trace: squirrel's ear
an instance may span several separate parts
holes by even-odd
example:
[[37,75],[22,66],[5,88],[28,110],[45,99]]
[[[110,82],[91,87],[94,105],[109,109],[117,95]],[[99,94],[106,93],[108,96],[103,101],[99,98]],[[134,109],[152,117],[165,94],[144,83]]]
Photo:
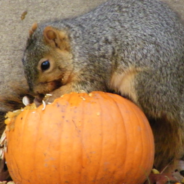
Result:
[[37,28],[38,26],[38,24],[36,23],[34,23],[29,31],[29,36],[31,36]]
[[57,29],[50,26],[49,26],[45,27],[45,28],[43,32],[44,38],[47,44],[51,45],[50,46],[59,48],[59,49],[68,51],[70,50],[70,46],[69,41],[67,34],[63,31]]

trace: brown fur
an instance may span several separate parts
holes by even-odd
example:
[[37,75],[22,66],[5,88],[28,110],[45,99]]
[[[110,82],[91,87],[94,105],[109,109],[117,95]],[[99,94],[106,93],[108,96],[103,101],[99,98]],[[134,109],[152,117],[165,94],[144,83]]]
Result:
[[67,32],[62,31],[62,32],[59,30],[57,30],[49,26],[48,26],[44,29],[43,36],[44,34],[44,38],[46,42],[46,43],[55,48],[55,47],[59,48],[63,51],[70,51],[70,44],[68,36],[66,33]]
[[[178,122],[173,123],[169,123],[169,122],[165,117],[158,119],[151,119],[150,122],[153,132],[155,141],[155,157],[154,166],[162,172],[168,173],[175,170],[175,164],[181,156],[182,154],[182,149],[183,142],[182,144],[183,134],[182,129],[180,129],[177,123]],[[178,155],[178,159],[174,158],[174,155]],[[173,145],[173,147],[171,150],[171,146]],[[163,159],[163,158],[167,158],[168,159]]]
[[115,90],[115,91],[125,95],[132,99],[134,102],[138,102],[137,97],[135,86],[135,82],[137,74],[138,74],[142,71],[144,71],[144,69],[143,68],[139,68],[129,67],[131,68],[123,72],[121,71],[113,73],[113,74],[110,81],[110,88],[116,89]]
[[29,32],[29,36],[31,36],[37,28],[38,26],[38,24],[36,23],[34,23],[31,28]]

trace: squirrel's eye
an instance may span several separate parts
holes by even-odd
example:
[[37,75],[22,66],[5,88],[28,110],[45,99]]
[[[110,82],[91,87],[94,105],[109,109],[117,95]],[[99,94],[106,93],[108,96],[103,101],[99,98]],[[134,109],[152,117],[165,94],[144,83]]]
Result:
[[49,69],[50,65],[50,64],[49,60],[45,60],[47,61],[42,62],[41,67],[42,70],[44,71],[48,69]]

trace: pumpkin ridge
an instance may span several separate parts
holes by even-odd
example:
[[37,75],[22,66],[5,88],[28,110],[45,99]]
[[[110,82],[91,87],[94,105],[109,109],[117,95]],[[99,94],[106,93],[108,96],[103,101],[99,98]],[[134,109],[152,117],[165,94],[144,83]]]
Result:
[[[92,122],[90,117],[89,119],[89,115],[85,114],[87,118],[86,122],[85,120],[86,118],[84,119],[84,123],[85,121],[87,125],[85,130],[83,131],[86,132],[86,129],[89,129],[89,125],[91,130],[90,133],[90,139],[88,140],[88,144],[90,144],[90,147],[88,151],[89,152],[88,155],[93,162],[95,160],[96,165],[91,166],[91,162],[87,171],[88,176],[90,179],[89,183],[93,182],[94,184],[98,183],[99,167],[101,158],[102,148],[102,143],[101,141],[97,142],[97,146],[96,144],[94,149],[94,144],[93,135],[91,135],[95,132],[96,133],[95,127],[99,124],[99,122],[93,121]],[[87,94],[87,100],[90,102],[85,109],[85,113],[91,112],[92,113],[91,116],[98,117],[95,112],[97,112],[100,108],[101,110],[99,103],[96,102],[96,99],[94,103],[93,101],[95,100],[91,99],[92,97]],[[97,94],[94,92],[89,93],[92,94],[93,98],[98,99],[99,99]],[[99,154],[95,152],[97,151],[101,154],[100,155],[98,158],[98,160],[96,160],[96,154]],[[99,149],[96,150],[96,147],[100,148],[101,151],[98,151]],[[100,127],[98,125],[97,130],[98,128],[97,132],[98,131]],[[97,135],[94,135],[94,139],[95,139]],[[99,118],[97,118],[97,121],[99,121]],[[90,173],[92,173],[91,176],[90,178]],[[87,156],[86,154],[83,155]],[[100,143],[100,147],[99,145]],[[102,131],[101,132],[102,134]]]
[[[120,110],[117,108],[117,105],[112,95],[108,93],[106,93],[103,95],[107,95],[109,99],[108,99],[109,101],[108,100],[108,104],[110,100],[113,106],[114,104],[115,106],[116,110]],[[116,145],[114,149],[114,154],[117,155],[116,153],[118,152],[117,149],[117,123],[115,123],[116,127],[116,132],[115,130],[116,134],[115,132],[116,142],[115,140],[116,144]],[[115,169],[112,173],[110,178],[115,178]],[[114,119],[111,113],[111,112],[107,115],[109,116],[109,114],[112,120]],[[115,162],[115,166],[117,166],[117,158],[116,156]],[[102,106],[104,102],[104,99],[102,99]],[[121,118],[123,122],[122,115],[121,117]],[[106,98],[107,100],[107,97],[105,97]]]
[[[70,178],[72,179],[71,183],[74,183],[76,181],[72,181],[77,177],[74,175],[77,175],[74,171],[73,167],[74,168],[75,168],[75,164],[76,164],[72,158],[72,166],[71,164],[72,175],[73,173],[74,177]],[[72,125],[71,130],[72,128],[72,134],[71,132],[72,136],[71,134],[72,138],[70,139],[76,139],[74,137],[75,133],[74,132],[76,128],[76,127],[73,128],[74,125],[75,127],[76,126],[74,122],[71,122]],[[76,141],[71,141],[72,143],[71,147],[71,151],[72,157],[73,158],[75,158],[74,152],[75,154],[74,146],[74,142]],[[73,101],[73,95],[71,96],[67,95],[69,96],[68,101],[74,102]],[[75,116],[74,115],[74,112],[72,111],[71,117]],[[69,108],[70,109],[68,105],[67,104],[67,108]],[[79,98],[78,95],[77,98]]]
[[[42,115],[40,115],[42,113],[39,113],[39,121],[38,126],[37,124],[38,128],[36,130],[36,136],[33,138],[36,140],[38,140],[38,129],[39,131],[42,124],[41,121],[42,123]],[[38,145],[38,141],[34,141],[34,149],[32,150],[37,150]],[[37,164],[34,164],[34,168],[32,168],[36,171],[37,171]],[[35,163],[36,161],[35,151],[33,155],[34,159],[33,159]],[[36,177],[36,181],[38,177],[38,174],[39,173],[35,172]]]
[[[143,170],[144,166],[143,168],[144,162],[143,164],[143,157],[146,157],[147,151],[146,152],[146,147],[142,145],[147,143],[145,143],[145,140],[142,133],[141,134],[141,138],[142,142],[141,140],[142,148],[142,154],[140,155],[143,155],[142,159],[139,166],[143,166],[142,167],[142,168],[140,168],[144,173],[147,179],[149,174],[147,171],[148,170]],[[148,129],[149,125],[148,127],[145,123],[147,123],[149,124],[148,120],[147,122],[144,121],[144,127],[145,131],[146,131],[147,137],[146,141],[150,143],[151,142],[153,142],[153,138],[154,137],[150,136],[150,130],[152,134],[152,132],[151,129]],[[139,110],[140,111],[139,115],[141,115],[142,119],[148,119],[144,116],[143,118],[143,112]],[[140,118],[139,121],[140,128],[142,126],[140,125],[143,124],[143,123],[141,123],[141,120]],[[152,150],[149,151],[154,153],[154,151]],[[132,110],[135,112],[135,109]],[[148,169],[148,165],[147,168],[145,169]],[[135,115],[138,116],[138,114]],[[153,148],[154,150],[154,147]],[[154,158],[154,155],[153,156]]]
[[[145,130],[147,135],[148,135],[147,138],[149,138],[149,141],[147,139],[145,140],[145,136],[141,131],[140,136],[141,150],[141,154],[138,154],[142,156],[138,158],[142,158],[143,159],[139,159],[137,164],[139,168],[139,169],[135,170],[137,171],[134,176],[134,180],[135,179],[139,178],[140,172],[140,170],[143,171],[145,174],[145,176],[148,176],[147,170],[144,170],[144,171],[141,169],[146,167],[144,166],[145,167],[141,167],[144,165],[143,158],[147,157],[145,155],[149,152],[147,151],[146,150],[145,146],[142,145],[146,144],[145,141],[146,141],[150,143],[154,141],[152,139],[151,141],[150,134],[149,125],[147,126],[145,123],[149,123],[148,121],[146,122],[145,121],[146,120],[148,119],[144,116],[143,117],[144,113],[140,110],[141,109],[132,102],[129,102],[136,107],[133,108],[129,106],[129,108],[136,118],[134,118],[137,122],[137,123],[140,127],[144,127],[143,128],[142,132],[143,131]],[[142,122],[141,124],[141,119],[145,119],[144,120],[144,125]],[[135,160],[131,163],[135,163],[138,161],[136,160]],[[145,169],[148,169],[148,165],[147,168]],[[141,118],[138,117],[141,116]],[[149,135],[148,133],[149,131]],[[127,105],[126,106],[127,108]]]
[[[124,117],[122,116],[125,114],[121,113],[121,109],[123,111],[127,110],[127,104],[123,103],[125,102],[121,100],[123,99],[120,99],[121,96],[120,95],[116,95],[116,94],[112,96],[113,95],[109,93],[108,95],[112,98],[116,107],[116,110],[120,113],[118,113],[120,116],[122,121],[121,125],[123,126],[124,134],[125,135],[127,135],[127,129]],[[126,159],[125,159],[124,160],[123,163],[124,163],[123,166],[122,170],[123,170],[125,174],[127,165]],[[129,143],[129,141],[126,136],[123,136],[124,140],[125,139],[124,143],[126,144],[125,146],[126,148]],[[123,158],[127,158],[126,157],[127,154],[128,156],[128,149],[126,149],[126,154],[125,151],[123,156],[125,157]],[[123,109],[121,108],[119,104],[123,104]],[[116,162],[117,164],[117,161]]]
[[[149,126],[145,126],[146,130],[147,138],[148,138],[150,143],[153,142],[154,142],[154,138],[155,137],[151,136],[150,131],[152,134],[153,135],[152,129],[149,129]],[[153,147],[153,150],[149,150],[152,152],[152,157],[154,158],[155,147]],[[147,179],[150,173],[147,171],[145,171],[145,175]],[[140,113],[143,120],[143,117],[145,120],[144,113],[143,112]],[[154,143],[153,146],[155,146]],[[145,150],[144,152],[146,152]],[[143,135],[142,136],[143,138]],[[145,142],[144,143],[145,145]],[[153,166],[153,163],[152,164]]]
[[[81,136],[80,141],[81,147],[80,148],[81,156],[80,161],[82,164],[82,166],[80,168],[80,173],[84,173],[83,172],[83,168],[84,162],[83,164],[84,160],[84,156],[83,145],[84,129],[84,123],[82,123],[81,128]],[[82,174],[79,176],[79,182],[82,183]],[[85,114],[83,110],[82,117],[86,115]],[[83,120],[83,118],[81,119]],[[85,121],[81,121],[83,122]]]
[[[95,179],[95,184],[98,183],[98,178],[99,178],[98,176],[100,172],[100,168],[102,167],[98,167],[101,165],[103,154],[103,148],[104,150],[103,145],[104,137],[103,132],[104,134],[103,130],[103,126],[104,126],[102,119],[102,116],[100,115],[100,120],[100,122],[99,122],[101,126],[100,126],[102,138],[101,137],[101,141],[100,150],[101,148],[100,153],[98,164],[99,162],[97,169],[96,175],[95,177],[96,181]],[[103,96],[103,93],[100,92],[100,95],[98,93],[94,92],[93,91],[93,95],[95,95],[98,100],[98,103],[97,103],[100,110],[100,113],[101,115],[102,114],[102,110],[100,104],[101,100],[104,100],[104,96],[103,99],[101,96]]]
[[[119,100],[117,101],[115,100],[120,98],[119,97],[121,96],[116,96],[118,95],[112,97],[115,103],[116,107],[116,108],[118,111],[120,115],[121,119],[122,123],[121,121],[121,126],[123,127],[124,133],[123,138],[124,139],[126,140],[124,142],[126,149],[129,144],[129,139],[128,141],[127,136],[124,136],[125,135],[127,135],[127,130],[126,123],[124,118],[124,114],[121,113],[121,109],[119,104],[120,104]],[[123,163],[123,167],[122,169],[124,173],[127,173],[126,168],[127,166],[126,155],[128,155],[128,150],[127,148],[125,153],[125,150],[122,156],[124,157],[123,161],[124,165]],[[122,102],[121,100],[121,104],[123,104],[123,110],[124,112],[127,108],[127,104],[123,103]],[[124,174],[125,176],[126,178],[126,174]],[[118,143],[120,141],[119,139]],[[118,161],[115,162],[118,163]]]
[[[23,142],[24,142],[24,138],[26,137],[24,136],[25,135],[25,126],[26,126],[25,119],[21,117],[21,121],[23,123],[21,132],[24,138],[21,139],[21,141],[20,141],[21,143],[20,143],[21,152],[23,152],[22,148],[23,148]],[[27,113],[28,111],[26,111],[22,113],[26,113],[26,119],[28,114]],[[15,126],[14,128],[16,128]],[[16,121],[15,124],[16,124]],[[16,126],[16,125],[15,125]]]
[[[136,113],[134,110],[135,113],[132,112],[133,107],[132,109],[131,105],[133,104],[129,104],[133,102],[128,101],[130,102],[128,103],[125,102],[129,100],[125,99],[122,103],[124,108],[124,111],[127,111],[131,113],[132,114],[137,117],[137,114]],[[130,125],[127,125],[127,123],[124,123],[125,127],[126,127],[125,130],[126,128],[125,134],[128,135],[127,126],[130,126],[131,128],[131,134],[135,135],[133,134],[135,134],[134,128]],[[135,163],[135,159],[134,161],[131,157],[131,162],[129,163],[128,164],[131,169],[136,169],[131,167],[133,166],[131,165],[135,165],[132,163]],[[130,149],[126,149],[126,155],[128,155],[132,147],[130,147],[126,146]],[[137,176],[136,173],[134,173],[134,177],[131,178],[131,179],[135,178],[133,179],[137,181],[137,177],[136,179]],[[127,145],[130,145],[131,143],[127,138],[126,144],[127,142]],[[130,173],[126,173],[126,175],[125,177],[130,178],[130,177],[131,176],[127,175],[128,174]],[[127,160],[125,160],[125,166],[127,166]],[[129,123],[131,124],[132,122],[132,120],[131,118]],[[133,120],[134,121],[135,121],[135,117]],[[137,120],[137,119],[136,117],[136,122]],[[128,129],[130,129],[129,127]],[[133,132],[132,134],[132,130]],[[132,155],[132,152],[131,153]]]
[[[21,119],[22,125],[22,131],[21,129],[22,137],[21,135],[22,138],[20,140],[21,143],[20,146],[21,144],[20,148],[25,148],[24,144],[25,145],[26,145],[25,141],[26,135],[25,137],[26,131],[24,131],[28,128],[27,127],[26,119],[30,117],[29,111],[27,110],[26,109],[23,113],[26,118],[22,118],[24,116],[22,114],[21,117],[22,115]],[[24,156],[25,154],[25,149],[21,149],[20,151]],[[21,183],[25,181],[25,179],[21,177],[21,176],[20,174]],[[35,158],[32,160],[35,161]],[[17,166],[17,161],[16,164]]]
[[[65,136],[64,138],[65,134],[63,132],[65,132],[67,129],[67,122],[66,124],[67,118],[67,114],[71,114],[69,113],[70,111],[70,106],[71,104],[67,102],[71,102],[71,100],[73,96],[74,95],[70,95],[66,94],[64,96],[63,94],[62,100],[64,104],[65,105],[61,104],[65,107],[65,111],[64,114],[62,118],[62,130],[63,130],[60,138],[61,143],[60,146],[60,153],[61,153],[63,154],[59,154],[59,159],[62,160],[62,157],[65,156],[65,152],[64,154],[63,149],[66,150],[64,149],[65,147]],[[60,179],[59,179],[61,183],[65,182],[67,176],[65,176],[64,165],[66,163],[60,162],[60,166],[59,167],[61,172],[60,175]],[[67,147],[66,149],[68,149],[68,144]],[[63,167],[62,165],[63,163]]]
[[[55,116],[55,113],[58,111],[62,113],[63,112],[62,107],[65,106],[66,108],[66,102],[64,101],[67,101],[62,99],[64,98],[60,97],[60,99],[54,100],[55,101],[51,104],[45,106],[47,107],[44,109],[46,115],[47,113],[49,114],[48,119],[47,118],[48,123],[52,125],[53,120]],[[57,159],[58,161],[54,168],[59,171],[63,171],[62,170],[61,164],[62,164],[60,160],[63,160],[61,159],[62,155],[62,141],[60,141],[64,139],[61,138],[63,134],[62,132],[64,131],[60,131],[59,135],[58,136],[58,140],[59,144],[58,145],[58,150],[59,154],[57,154]],[[60,121],[58,121],[59,126],[58,124],[60,130],[63,130],[63,121],[65,120],[65,116],[63,116],[63,113],[61,117],[60,115]],[[59,183],[62,183],[62,179],[64,178],[61,177],[63,173],[64,172],[60,172],[57,176],[57,177],[59,181]],[[62,104],[59,103],[62,101]],[[51,149],[53,149],[52,146]],[[52,129],[50,130],[51,131],[52,131]],[[52,133],[54,132],[52,132],[50,132]]]
[[[82,184],[83,179],[82,176],[84,172],[84,169],[83,168],[85,167],[84,160],[85,159],[84,154],[85,156],[84,149],[84,144],[86,144],[82,141],[84,141],[85,123],[84,124],[85,120],[84,122],[85,118],[84,117],[86,116],[85,112],[85,108],[83,108],[84,105],[83,100],[80,104],[80,111],[81,115],[79,119],[79,121],[83,122],[81,124],[80,140],[80,150],[81,154],[80,159],[80,163],[82,163],[80,167],[80,173],[83,173],[81,174],[80,174],[78,183],[76,184],[80,183]],[[73,98],[83,98],[84,94],[82,93],[80,94],[76,97]],[[77,116],[78,118],[79,109],[78,111],[79,107],[78,105],[77,108]],[[76,123],[75,126],[78,126]],[[80,101],[80,100],[81,99],[77,100]]]
[[[140,135],[141,141],[140,140],[141,144],[141,149],[142,147],[140,155],[145,155],[146,151],[147,150],[145,150],[143,145],[145,140],[144,141],[143,135],[140,131]],[[139,127],[142,127],[140,122],[140,118],[139,120],[138,115],[135,111],[135,109],[131,109],[133,113],[134,114],[136,114],[133,116],[136,116],[137,123]],[[142,171],[143,159],[138,159],[140,160],[136,160],[137,161],[139,162],[137,165]],[[136,177],[139,175],[139,169],[135,170],[138,172],[135,173]],[[136,154],[135,151],[134,154]],[[147,172],[145,171],[144,171],[142,172]],[[135,162],[135,160],[134,161],[132,162]],[[144,127],[145,129],[145,126]],[[137,178],[136,179],[137,181]]]
[[[116,100],[115,101],[116,96],[118,98],[120,97],[117,95],[113,96],[115,95],[112,96],[112,94],[109,94],[109,95],[113,102],[113,104],[116,108],[116,112],[117,110],[119,115],[120,114],[119,118],[120,118],[121,123],[120,124],[123,125],[123,128],[126,132],[124,117],[122,115],[119,107]],[[116,137],[116,144],[115,151],[115,155],[117,155],[118,151],[118,146],[117,141],[119,144],[118,135],[118,126],[120,125],[116,123],[116,135],[115,133]],[[118,164],[118,157],[116,157],[116,162],[115,160],[116,166],[117,168]],[[116,179],[115,175],[116,173],[114,170],[113,174],[113,178]],[[127,146],[127,138],[125,142],[126,144]],[[120,181],[116,182],[119,183],[119,182]],[[113,117],[112,119],[114,119]],[[124,137],[125,139],[125,136]]]
[[[62,107],[57,105],[60,103],[57,101],[55,101],[51,104],[46,106],[46,109],[44,110],[47,110],[47,106],[50,108],[48,111],[48,112],[52,110],[50,109],[52,108],[57,109],[55,108],[59,108],[60,112]],[[61,158],[61,154],[58,154],[58,158],[59,162],[58,160],[56,167],[55,165],[55,168],[58,168],[59,172],[61,169],[61,161],[60,163]],[[62,134],[62,130],[58,137],[58,138],[59,143],[62,139],[61,138]],[[53,121],[52,119],[52,115],[54,115],[54,113],[51,113],[50,117],[49,115],[49,121],[53,122],[51,121]],[[60,143],[58,147],[59,153],[61,153],[62,148],[61,150],[61,145]],[[59,183],[61,183],[61,178],[59,173],[58,176]],[[60,129],[63,129],[63,123],[61,123]],[[63,121],[63,119],[62,119],[63,117],[61,117],[61,121]]]
[[[13,138],[12,135],[10,139],[12,139],[13,139],[13,144],[21,148],[20,151],[22,154],[23,156],[25,153],[25,148],[24,150],[26,143],[25,139],[26,137],[26,131],[24,130],[28,129],[27,127],[26,118],[29,117],[29,111],[25,111],[23,112],[17,116],[16,121],[15,119],[15,124],[14,130],[10,130],[15,137],[14,140]],[[20,159],[14,159],[14,163],[17,167],[18,168],[18,165],[22,164],[24,162],[25,158],[25,156],[23,157],[22,158],[20,154],[18,154],[18,158]],[[14,158],[15,157],[17,156],[17,150],[14,150],[16,151],[12,153],[11,149],[11,145],[8,145],[9,153],[10,151]],[[21,177],[21,176],[18,171],[18,173],[20,182],[25,181],[25,178]],[[11,174],[16,174],[19,169],[14,169],[13,168],[12,172],[10,171]],[[19,122],[17,121],[21,121],[21,131],[16,125]],[[16,131],[17,129],[19,130],[18,132]],[[28,160],[26,160],[25,165],[27,161]],[[21,117],[25,116],[24,117],[24,118]],[[22,138],[23,137],[25,138]]]
[[[80,139],[80,145],[81,143],[80,150],[81,154],[80,163],[82,163],[82,166],[80,168],[80,173],[83,173],[83,167],[84,163],[83,165],[84,158],[83,145],[82,147],[83,143],[84,131],[83,132],[84,128],[84,123],[85,117],[86,115],[84,109],[86,108],[83,108],[84,104],[85,103],[80,104],[82,105],[82,109],[81,107],[82,113],[81,112],[82,116],[81,114],[82,119],[80,118],[82,122],[81,127],[81,129],[80,136],[81,134]],[[79,183],[82,183],[82,174],[80,174],[79,179]],[[79,96],[78,97],[79,99]]]

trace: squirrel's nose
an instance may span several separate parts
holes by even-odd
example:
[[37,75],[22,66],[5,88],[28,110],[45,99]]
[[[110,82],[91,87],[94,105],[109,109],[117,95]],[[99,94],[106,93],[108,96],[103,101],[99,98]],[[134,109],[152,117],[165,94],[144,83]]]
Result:
[[184,170],[181,170],[180,173],[183,177],[184,175]]

